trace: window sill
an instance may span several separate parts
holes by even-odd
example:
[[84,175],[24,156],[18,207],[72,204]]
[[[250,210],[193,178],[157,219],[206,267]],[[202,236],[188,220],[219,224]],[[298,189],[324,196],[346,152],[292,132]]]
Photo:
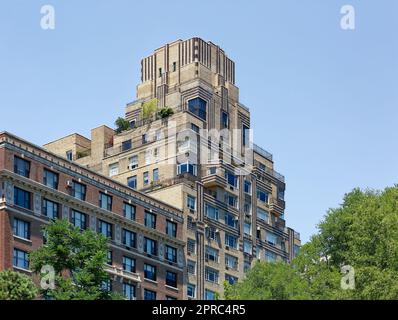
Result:
[[21,267],[13,266],[14,269],[18,271],[20,271],[31,274],[32,273],[34,272],[28,269],[23,268]]
[[13,234],[14,239],[22,241],[27,243],[32,244],[32,241],[29,239],[24,238],[14,235]]
[[157,281],[146,278],[143,279],[148,282],[153,284],[158,285],[158,282]]
[[165,285],[165,288],[176,292],[179,292],[179,289],[176,287],[171,286],[167,285]]

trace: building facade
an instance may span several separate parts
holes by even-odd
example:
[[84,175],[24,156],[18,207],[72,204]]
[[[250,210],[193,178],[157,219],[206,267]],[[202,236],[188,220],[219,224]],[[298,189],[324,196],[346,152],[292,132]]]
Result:
[[128,299],[183,299],[185,256],[184,258],[183,223],[184,219],[182,211],[92,171],[66,159],[58,156],[8,133],[4,132],[0,134],[0,270],[11,269],[33,276],[35,281],[40,282],[29,268],[29,253],[43,245],[42,227],[54,219],[66,219],[81,229],[90,229],[109,237],[108,263],[106,269],[110,275],[111,281],[105,285],[122,294]]
[[295,255],[300,245],[299,234],[285,225],[284,208],[285,177],[274,170],[273,155],[253,143],[250,127],[250,110],[239,101],[239,90],[235,83],[235,64],[218,45],[197,38],[179,40],[158,48],[155,52],[141,61],[141,82],[137,88],[137,100],[126,105],[125,118],[129,123],[129,128],[118,133],[105,125],[92,130],[90,140],[76,133],[43,146],[48,150],[154,198],[169,204],[182,212],[184,219],[181,239],[185,243],[184,256],[184,299],[213,299],[223,295],[223,281],[233,283],[240,279],[256,260],[289,262]]

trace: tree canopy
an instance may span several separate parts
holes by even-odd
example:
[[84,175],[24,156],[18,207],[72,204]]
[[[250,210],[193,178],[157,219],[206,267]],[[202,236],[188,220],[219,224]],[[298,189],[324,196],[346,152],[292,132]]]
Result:
[[[337,208],[329,209],[323,220],[318,226],[318,233],[311,237],[310,241],[302,246],[299,254],[290,265],[279,263],[259,263],[249,272],[244,280],[232,287],[226,286],[226,299],[255,299],[398,299],[398,185],[381,191],[355,189],[344,196],[343,203]],[[349,266],[354,281],[349,289],[344,290],[341,285],[346,279],[342,271],[342,266]],[[277,282],[280,289],[273,290]]]
[[31,278],[21,273],[10,270],[6,270],[1,272],[0,273],[0,300],[29,300],[33,299],[37,296],[38,292],[36,287]]

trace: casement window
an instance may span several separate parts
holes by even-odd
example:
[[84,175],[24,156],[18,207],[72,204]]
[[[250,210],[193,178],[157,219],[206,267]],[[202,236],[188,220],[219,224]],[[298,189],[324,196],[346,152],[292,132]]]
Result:
[[216,284],[219,283],[219,275],[218,271],[215,270],[211,268],[207,267],[205,269],[205,280],[209,282],[216,283]]
[[88,229],[87,228],[87,215],[78,211],[74,210],[72,210],[71,215],[71,222],[74,226],[79,228],[82,230]]
[[168,220],[166,222],[166,234],[170,236],[175,238],[177,235],[177,224]]
[[237,237],[227,233],[225,233],[225,245],[236,249],[237,247]]
[[111,211],[112,209],[112,196],[106,194],[102,192],[100,192],[99,195],[99,207],[106,210]]
[[269,215],[268,211],[266,211],[258,207],[257,208],[257,218],[268,223],[269,221]]
[[267,203],[268,203],[268,193],[260,189],[258,189],[257,192],[257,199],[262,202]]
[[123,211],[124,217],[130,220],[135,220],[136,211],[136,207],[133,205],[126,203],[124,203],[123,206]]
[[122,242],[125,246],[133,248],[137,247],[136,246],[136,233],[125,229],[122,229]]
[[46,169],[44,169],[43,174],[43,184],[53,189],[58,189],[59,177],[59,175],[58,174]]
[[30,239],[30,223],[22,220],[20,219],[14,218],[13,221],[13,232],[14,236],[28,240]]
[[187,208],[191,210],[196,210],[196,198],[194,196],[188,195],[187,196]]
[[129,257],[123,256],[123,270],[134,273],[136,272],[136,263],[135,259]]
[[225,264],[228,268],[235,269],[233,270],[237,269],[238,265],[238,258],[227,254],[225,256]]
[[75,181],[73,181],[72,184],[72,196],[78,199],[85,201],[86,197],[86,186],[82,184]]
[[26,160],[16,156],[14,158],[14,173],[16,173],[27,178],[29,178],[30,174],[30,162]]
[[147,211],[145,211],[145,226],[154,229],[156,229],[156,215]]
[[20,207],[31,210],[31,193],[22,189],[18,188],[19,187],[14,187],[14,204]]
[[109,166],[109,177],[111,177],[115,176],[119,174],[119,165],[118,163],[114,163],[110,165]]

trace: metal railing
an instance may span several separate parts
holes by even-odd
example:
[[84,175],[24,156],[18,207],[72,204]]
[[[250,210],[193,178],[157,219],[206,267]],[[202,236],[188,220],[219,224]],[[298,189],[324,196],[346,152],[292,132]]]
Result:
[[256,152],[261,155],[267,159],[271,161],[273,160],[273,155],[269,152],[262,148],[256,144],[253,143],[253,151]]

